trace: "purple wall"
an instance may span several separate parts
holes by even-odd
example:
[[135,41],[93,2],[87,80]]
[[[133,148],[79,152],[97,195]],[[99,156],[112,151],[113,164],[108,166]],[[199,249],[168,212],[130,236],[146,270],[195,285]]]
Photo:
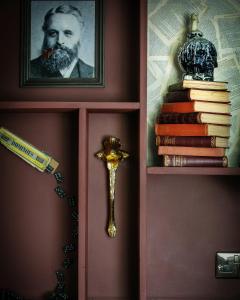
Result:
[[169,299],[179,298],[184,299],[238,299],[240,292],[239,279],[215,279],[215,255],[217,251],[240,251],[240,240],[237,234],[240,220],[239,185],[235,176],[211,176],[151,175],[148,179],[148,196],[147,205],[148,227],[147,233],[148,249],[147,263],[148,267],[148,277],[147,284],[149,297],[161,297]]
[[[64,258],[62,248],[64,244],[71,242],[71,212],[66,201],[58,198],[54,190],[57,184],[53,175],[39,172],[5,148],[0,146],[0,161],[1,169],[0,178],[1,186],[0,219],[1,224],[0,237],[1,242],[0,253],[0,288],[7,288],[12,289],[28,299],[41,299],[44,294],[54,289],[56,285],[56,279],[55,272],[60,269]],[[7,128],[35,146],[39,149],[48,153],[60,163],[59,170],[66,176],[63,186],[67,193],[76,195],[77,191],[76,182],[77,168],[77,150],[75,142],[77,136],[75,127],[77,119],[74,113],[0,113],[1,125]],[[72,296],[76,290],[77,274],[73,269],[68,272],[68,286],[72,289]]]
[[20,4],[21,0],[3,1],[0,13],[0,24],[3,29],[1,37],[1,46],[0,50],[1,64],[2,71],[0,77],[0,101],[103,101],[138,101],[138,81],[139,77],[138,72],[139,63],[138,50],[138,6],[135,1],[114,1],[110,0],[104,1],[104,42],[105,52],[104,56],[105,82],[105,88],[19,88],[20,60],[21,60],[20,51],[20,33],[21,21]]

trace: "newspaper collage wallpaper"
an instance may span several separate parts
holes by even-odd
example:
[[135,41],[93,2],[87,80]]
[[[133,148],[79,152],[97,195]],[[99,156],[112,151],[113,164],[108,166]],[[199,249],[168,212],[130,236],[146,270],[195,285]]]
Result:
[[218,55],[218,66],[214,71],[214,81],[227,81],[230,93],[232,121],[229,148],[227,152],[230,167],[237,167],[240,163],[240,0],[148,0],[148,84],[147,91],[148,103],[147,107],[148,111],[148,166],[157,165],[158,158],[155,143],[154,125],[156,117],[159,112],[169,85],[178,82],[182,79],[182,73],[177,61],[177,54],[179,49],[186,40],[186,36],[188,29],[187,24],[190,15],[194,13],[198,14],[199,22],[199,30],[203,32],[203,37],[209,40],[215,45]]

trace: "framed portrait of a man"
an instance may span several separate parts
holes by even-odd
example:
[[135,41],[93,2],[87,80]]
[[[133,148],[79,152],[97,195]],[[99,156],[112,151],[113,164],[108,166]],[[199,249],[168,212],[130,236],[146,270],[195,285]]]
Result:
[[21,49],[22,53],[21,76],[21,86],[78,86],[80,87],[103,86],[103,25],[102,0],[74,0],[68,1],[50,0],[24,0],[22,14],[22,45]]

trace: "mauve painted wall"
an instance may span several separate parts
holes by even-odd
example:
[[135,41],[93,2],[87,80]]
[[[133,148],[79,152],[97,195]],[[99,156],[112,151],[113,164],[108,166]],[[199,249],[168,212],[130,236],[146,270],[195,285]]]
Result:
[[[67,243],[71,242],[71,212],[66,201],[58,198],[54,190],[57,184],[53,175],[39,172],[5,148],[0,146],[0,163],[1,169],[0,178],[1,190],[0,213],[0,239],[1,243],[0,252],[0,289],[5,288],[11,289],[28,299],[43,300],[43,295],[55,288],[56,284],[55,272],[60,269],[64,258],[62,247]],[[63,186],[68,195],[77,194],[77,147],[75,142],[77,138],[77,116],[73,113],[0,113],[0,124],[34,145],[39,149],[48,153],[60,163],[58,170],[64,174],[65,180]],[[73,268],[66,272],[68,285],[73,295],[76,291],[77,273]]]
[[[121,299],[128,300],[137,299],[138,261],[138,132],[138,114],[133,112],[131,113],[91,113],[89,116],[88,172],[88,206],[87,239],[88,243],[87,270],[87,279],[88,299]],[[102,141],[103,137],[108,135],[116,136],[120,138],[123,149],[129,152],[130,156],[127,160],[121,163],[117,172],[116,178],[115,201],[115,218],[117,226],[117,236],[113,239],[109,238],[106,232],[106,227],[108,215],[108,200],[107,177],[106,167],[103,162],[97,159],[94,154],[102,148]]]
[[240,251],[239,229],[240,219],[240,207],[239,196],[240,190],[237,177],[231,176],[211,176],[149,175],[148,181],[147,214],[148,218],[147,233],[147,293],[150,298],[159,299],[197,299],[214,300],[227,299],[238,300],[240,295],[240,288],[239,279],[215,279],[215,255],[217,251]]
[[[239,224],[239,189],[233,177],[216,177],[148,176],[147,216],[148,227],[147,246],[147,293],[149,298],[163,299],[186,298],[239,299],[240,289],[238,280],[218,280],[214,278],[214,253],[219,250],[236,250],[240,248],[240,243],[237,235]],[[0,273],[0,287],[14,288],[25,296],[40,300],[43,293],[54,287],[55,281],[54,272],[62,260],[61,247],[68,235],[69,221],[67,212],[64,205],[56,196],[53,191],[55,184],[52,177],[39,173],[2,147],[0,147],[0,163],[2,170],[0,177],[1,186],[0,217],[1,224]],[[137,22],[132,19],[137,16],[136,1],[105,1],[105,76],[106,87],[93,89],[67,88],[19,88],[20,0],[2,2],[0,14],[0,24],[3,29],[1,37],[1,72],[0,101],[73,101],[100,100],[111,101],[136,100],[138,96],[138,79]],[[0,114],[1,124],[11,129],[36,145],[59,158],[67,181],[66,185],[68,190],[75,190],[77,161],[76,156],[76,143],[72,141],[77,119],[71,114],[45,114],[44,121],[41,114],[8,114]],[[133,291],[124,278],[124,272],[130,269],[127,279],[132,277],[136,280],[138,276],[136,262],[138,248],[133,224],[133,233],[127,230],[126,225],[137,220],[134,203],[123,202],[127,212],[119,216],[119,226],[121,223],[127,236],[120,236],[116,243],[123,241],[123,252],[111,252],[110,259],[117,264],[113,266],[117,276],[121,277],[121,286],[124,290],[118,291],[119,286],[115,285],[113,290],[106,291],[112,296],[128,296],[136,292],[135,281]],[[90,128],[96,135],[105,133],[107,121],[122,138],[125,149],[131,152],[136,152],[138,139],[135,135],[137,121],[134,117],[135,126],[131,127],[132,117],[91,114],[90,119]],[[111,277],[111,273],[102,274],[101,270],[104,260],[95,262],[96,244],[92,236],[96,236],[99,224],[103,227],[106,215],[101,214],[97,220],[97,210],[89,210],[89,217],[94,217],[94,223],[88,223],[88,245],[90,252],[88,258],[88,291],[91,296],[104,296],[98,285],[95,271],[101,276]],[[101,162],[96,160],[93,155],[100,146],[100,140],[89,139],[90,164],[97,168],[98,172],[90,171],[90,181],[98,183],[98,174],[104,170]],[[131,175],[127,177],[135,182],[126,190],[119,190],[120,195],[128,194],[128,199],[132,200],[132,195],[136,196],[137,187],[135,181],[137,170],[131,170]],[[96,194],[89,185],[89,207],[93,208]],[[118,179],[126,183],[125,173],[129,166],[127,162],[122,168]],[[110,246],[103,234],[98,239],[109,251],[116,246]],[[131,136],[121,132],[130,127]],[[133,256],[135,262],[132,269],[130,263]],[[96,254],[101,257],[102,251]],[[101,181],[107,180],[102,176]],[[134,213],[133,220],[130,213]]]
[[0,101],[90,101],[138,101],[139,58],[138,43],[138,11],[139,5],[135,4],[139,1],[116,1],[108,0],[104,1],[104,45],[105,49],[104,54],[105,84],[105,88],[19,88],[20,61],[20,30],[21,20],[20,13],[22,1],[16,0],[4,1],[1,6],[0,17],[0,25],[2,29],[0,55],[1,59],[0,90]]
[[[0,175],[1,189],[0,217],[1,223],[0,237],[1,241],[0,258],[0,288],[10,288],[27,298],[41,300],[44,294],[55,287],[56,281],[54,272],[59,268],[63,259],[62,247],[69,237],[69,213],[64,202],[58,199],[53,190],[56,185],[54,178],[38,172],[16,157],[1,146],[0,161],[3,170]],[[20,60],[21,0],[3,1],[0,12],[0,24],[3,29],[1,40],[0,55],[1,59],[0,90],[0,101],[138,101],[139,85],[138,12],[139,6],[136,1],[116,1],[108,0],[104,1],[104,54],[105,88],[19,88]],[[51,154],[61,162],[61,170],[67,178],[65,186],[68,191],[76,191],[77,157],[77,142],[76,129],[77,119],[72,113],[48,113],[44,114],[36,113],[0,113],[0,125],[8,128],[28,141]],[[130,297],[137,292],[137,210],[132,219],[129,212],[119,217],[129,223],[133,222],[133,238],[127,235],[127,242],[123,240],[124,254],[124,265],[116,269],[123,281],[121,287],[125,289],[119,292],[117,281],[112,292],[115,296],[126,295]],[[137,201],[137,188],[131,187],[124,192],[128,194],[128,199]],[[95,292],[96,276],[90,273],[90,293]],[[75,290],[76,272],[72,271],[69,276],[73,294]],[[124,279],[125,273],[131,270],[128,278],[135,277],[134,283],[130,284]],[[125,118],[117,118],[116,127],[122,128]],[[137,136],[134,143],[130,143],[130,137],[126,138],[137,154]],[[138,208],[131,202],[130,207],[131,213]],[[132,178],[134,182],[137,171],[134,167]],[[129,130],[135,135],[137,123],[134,117],[135,131]],[[131,118],[126,117],[128,127],[130,127]],[[95,253],[90,248],[89,257]],[[102,164],[98,162],[99,168],[104,170]],[[132,248],[128,256],[128,247]],[[98,276],[102,275],[99,267]],[[102,145],[93,144],[98,148]],[[117,256],[113,252],[113,259]],[[93,210],[91,214],[97,213]]]

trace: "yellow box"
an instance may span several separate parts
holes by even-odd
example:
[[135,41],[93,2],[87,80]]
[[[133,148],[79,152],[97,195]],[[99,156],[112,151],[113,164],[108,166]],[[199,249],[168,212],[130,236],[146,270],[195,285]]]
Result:
[[59,163],[49,156],[35,147],[23,140],[19,137],[15,135],[8,130],[2,127],[0,129],[0,143],[2,144],[8,149],[15,154],[20,157],[24,160],[29,164],[36,168],[40,171],[43,172],[45,171],[53,174],[57,168],[59,164]]

